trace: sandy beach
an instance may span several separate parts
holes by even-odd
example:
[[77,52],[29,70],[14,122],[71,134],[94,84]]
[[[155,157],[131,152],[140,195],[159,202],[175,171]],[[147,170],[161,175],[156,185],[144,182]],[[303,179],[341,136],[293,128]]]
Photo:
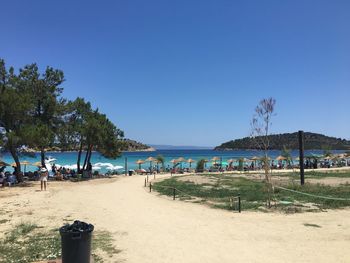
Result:
[[[40,192],[38,182],[28,187],[7,188],[0,190],[1,210],[0,220],[9,219],[8,223],[0,224],[0,235],[20,222],[32,222],[48,228],[60,226],[65,223],[78,219],[94,224],[96,230],[107,230],[112,232],[115,239],[115,245],[122,252],[104,262],[231,262],[350,262],[349,244],[350,240],[350,209],[328,211],[328,212],[294,214],[290,215],[275,213],[249,212],[245,211],[240,214],[218,209],[213,209],[203,205],[170,200],[155,193],[150,193],[143,187],[144,176],[122,177],[96,180],[78,183],[66,182],[49,182],[48,192]],[[318,224],[320,228],[305,226],[305,224]]]

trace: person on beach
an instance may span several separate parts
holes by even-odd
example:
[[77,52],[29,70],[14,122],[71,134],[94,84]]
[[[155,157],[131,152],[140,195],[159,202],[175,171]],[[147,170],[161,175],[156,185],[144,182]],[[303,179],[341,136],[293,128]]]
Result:
[[47,178],[48,180],[48,173],[47,169],[43,167],[43,168],[40,169],[40,175],[41,187],[41,191],[43,191],[43,188],[46,192]]

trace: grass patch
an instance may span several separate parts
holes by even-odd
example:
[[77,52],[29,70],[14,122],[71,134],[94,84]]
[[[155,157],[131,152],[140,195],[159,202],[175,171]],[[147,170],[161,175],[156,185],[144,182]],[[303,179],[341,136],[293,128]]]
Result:
[[114,240],[110,232],[106,231],[96,231],[93,235],[92,250],[92,254],[96,263],[100,262],[104,262],[103,259],[102,255],[105,257],[111,258],[116,254],[120,253],[122,251],[118,249],[113,245]]
[[1,221],[0,219],[0,224],[3,224],[9,221],[8,219],[2,219]]
[[[321,172],[313,171],[309,171],[305,173],[305,178],[320,178],[331,177],[346,178],[350,178],[350,172],[348,171],[339,171]],[[298,173],[297,176],[299,175]]]
[[[173,188],[178,189],[176,198],[184,199],[189,195],[197,198],[196,201],[200,200],[214,207],[230,210],[237,210],[237,206],[230,199],[240,194],[241,198],[241,206],[242,210],[259,210],[264,206],[267,199],[266,186],[264,182],[257,180],[250,179],[242,177],[234,177],[226,175],[197,175],[200,176],[211,176],[210,184],[207,180],[203,180],[203,183],[195,183],[191,181],[186,181],[186,176],[177,177],[173,177],[153,184],[153,189],[157,191],[162,195],[173,196]],[[293,212],[310,211],[318,211],[324,209],[332,209],[350,206],[350,201],[322,199],[317,197],[303,195],[275,188],[273,199],[277,202],[274,207],[289,213]],[[350,199],[350,185],[330,186],[319,184],[306,184],[302,186],[292,183],[286,182],[284,187],[294,190],[318,196]]]
[[[25,263],[46,260],[52,260],[61,257],[61,240],[58,229],[44,230],[40,227],[31,223],[22,223],[17,225],[0,240],[0,263]],[[92,248],[92,255],[94,258],[95,262],[104,262],[103,258],[107,256],[110,258],[114,255],[120,252],[120,250],[116,249],[113,244],[114,241],[112,235],[106,231],[93,231]]]

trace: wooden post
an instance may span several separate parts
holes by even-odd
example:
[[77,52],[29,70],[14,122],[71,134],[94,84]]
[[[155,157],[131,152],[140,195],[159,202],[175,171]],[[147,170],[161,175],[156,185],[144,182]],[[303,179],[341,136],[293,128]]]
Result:
[[238,198],[238,208],[240,214],[241,212],[241,197],[239,193]]
[[176,188],[173,188],[173,200],[175,200],[176,196]]
[[152,190],[152,183],[150,181],[149,188],[150,193]]
[[127,157],[125,157],[125,176],[129,175],[128,174],[127,160]]
[[145,180],[144,187],[146,187],[147,186],[146,177]]
[[304,177],[304,133],[301,129],[298,133],[299,143],[299,157],[300,175],[300,181],[301,185],[304,185],[305,180]]
[[147,183],[149,180],[148,175],[147,173],[146,179],[147,177]]
[[156,178],[156,174],[154,172],[154,181]]

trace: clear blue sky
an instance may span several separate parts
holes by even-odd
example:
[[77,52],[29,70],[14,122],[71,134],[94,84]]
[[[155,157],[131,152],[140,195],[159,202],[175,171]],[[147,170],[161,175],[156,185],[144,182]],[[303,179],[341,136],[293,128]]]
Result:
[[295,0],[277,1],[206,1],[127,0],[95,1],[26,1],[8,0],[1,3],[0,57],[17,68],[27,63],[37,62],[42,70],[48,65],[61,69],[65,72],[64,95],[72,99],[80,95],[91,101],[124,131],[127,137],[147,143],[160,144],[213,146],[231,139],[249,135],[251,118],[255,107],[261,98],[272,96],[277,99],[276,116],[273,121],[272,133],[295,132],[300,129],[350,139],[350,1]]

